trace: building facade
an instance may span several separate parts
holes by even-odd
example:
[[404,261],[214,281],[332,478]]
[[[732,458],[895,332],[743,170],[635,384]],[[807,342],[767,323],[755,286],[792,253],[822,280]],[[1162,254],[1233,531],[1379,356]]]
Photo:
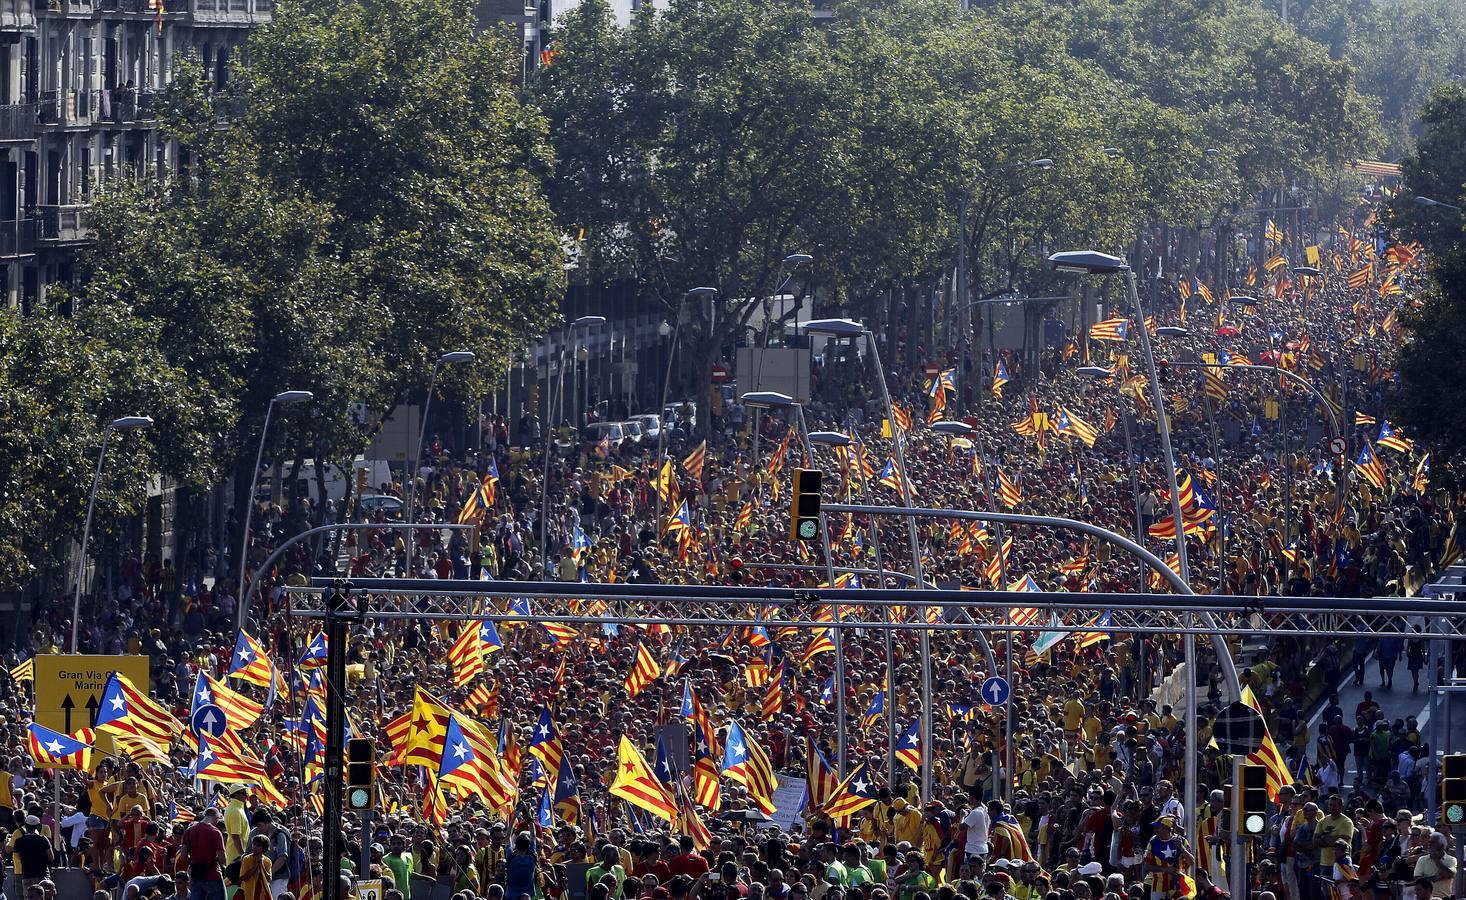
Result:
[[87,243],[86,209],[96,189],[115,177],[165,177],[178,167],[179,147],[156,132],[155,99],[172,78],[174,64],[186,54],[195,53],[214,84],[227,85],[250,28],[270,19],[272,0],[0,0],[0,285],[6,305],[26,310],[44,298],[47,285],[70,280],[76,251]]

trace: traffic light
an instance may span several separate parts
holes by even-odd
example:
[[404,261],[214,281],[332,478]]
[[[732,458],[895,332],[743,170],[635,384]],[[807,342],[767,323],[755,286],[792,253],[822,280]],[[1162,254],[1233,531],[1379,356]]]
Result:
[[359,811],[371,809],[375,806],[375,780],[376,766],[374,741],[366,738],[353,738],[347,741],[346,754],[346,810]]
[[820,494],[822,478],[822,471],[815,469],[795,468],[793,475],[793,495],[791,499],[789,540],[812,541],[820,536],[819,520],[821,500]]
[[1446,824],[1456,827],[1466,824],[1466,754],[1449,754],[1442,757],[1441,774],[1441,790],[1442,816]]
[[1264,766],[1248,763],[1238,763],[1234,788],[1234,803],[1235,821],[1240,823],[1240,835],[1248,837],[1259,837],[1265,834],[1267,826],[1269,797],[1267,787],[1267,772]]

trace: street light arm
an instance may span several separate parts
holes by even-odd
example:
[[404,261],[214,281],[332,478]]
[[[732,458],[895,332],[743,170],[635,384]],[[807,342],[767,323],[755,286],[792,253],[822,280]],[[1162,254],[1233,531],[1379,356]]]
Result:
[[83,580],[85,573],[87,547],[93,515],[96,494],[108,442],[113,426],[110,424],[105,427],[88,499],[87,509],[78,557],[78,562],[74,590],[73,616],[69,649],[72,653],[77,652],[78,630],[80,617],[79,611]]

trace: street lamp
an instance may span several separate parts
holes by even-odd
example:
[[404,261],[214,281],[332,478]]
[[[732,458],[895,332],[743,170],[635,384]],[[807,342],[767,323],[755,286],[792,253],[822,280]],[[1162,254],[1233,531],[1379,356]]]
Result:
[[[539,525],[540,534],[539,551],[542,577],[549,579],[547,549],[549,484],[548,479],[550,455],[554,442],[551,429],[546,428],[545,437],[541,490],[541,505]],[[563,375],[565,347],[571,341],[573,332],[577,329],[603,325],[607,320],[603,315],[585,315],[566,323],[557,359],[561,398],[563,403]],[[553,408],[551,393],[554,382],[549,382],[550,354],[553,350],[553,334],[548,334],[546,346],[546,378],[547,382],[546,401],[547,421]]]
[[241,550],[237,561],[238,575],[236,598],[239,619],[238,624],[242,626],[244,582],[246,574],[248,549],[258,476],[273,410],[278,405],[290,405],[309,401],[313,399],[313,392],[304,390],[286,390],[273,396],[269,402],[262,427],[255,465],[251,472],[251,479],[249,491],[245,498],[244,517],[242,525]]
[[1078,375],[1099,380],[1104,380],[1113,377],[1115,373],[1110,369],[1105,367],[1092,365],[1079,367],[1076,371]]
[[[672,366],[680,340],[680,333],[683,317],[683,307],[688,298],[699,297],[708,297],[710,305],[719,292],[717,288],[708,286],[692,287],[684,293],[677,306],[677,320],[675,326],[669,326],[664,320],[659,327],[658,332],[663,338],[667,337],[670,330],[671,342],[669,347],[661,394],[661,401],[657,411],[661,425],[659,430],[657,455],[654,464],[660,467],[665,451],[666,438],[669,424],[666,414],[668,402]],[[662,512],[661,494],[658,490],[656,511],[659,519]]]
[[1459,212],[1461,211],[1461,207],[1456,205],[1446,203],[1422,196],[1416,196],[1412,198],[1415,203],[1424,207],[1439,207]]
[[[811,444],[838,448],[848,448],[857,443],[847,434],[837,431],[815,431],[806,436]],[[875,559],[875,566],[880,587],[885,587],[885,575],[879,531],[876,516],[869,516],[868,521],[868,530]],[[883,629],[886,672],[891,673],[894,669],[894,633],[892,629]],[[887,783],[894,783],[896,769],[895,742],[887,741]],[[895,734],[895,704],[889,701],[892,684],[887,684],[888,701],[885,705],[885,715],[888,734]],[[866,505],[873,505],[869,493],[869,481],[862,473],[859,479],[862,501]],[[852,467],[859,471],[860,459],[853,458]],[[888,682],[892,680],[888,674]]]
[[1122,149],[1115,147],[1103,147],[1102,152],[1111,159],[1118,159],[1122,154]]
[[[904,453],[904,441],[901,430],[897,427],[886,377],[881,363],[877,343],[869,330],[859,321],[841,318],[830,318],[805,322],[801,326],[806,333],[838,338],[864,337],[876,369],[887,420],[890,424],[896,464],[901,484],[902,505],[908,508],[913,506]],[[929,629],[921,629],[920,634],[920,650],[922,669],[922,707],[920,727],[920,737],[923,747],[931,748],[931,709],[932,697]],[[924,590],[925,584],[915,516],[907,516],[908,539],[916,590]],[[925,800],[931,796],[932,769],[929,762],[922,767],[922,796]]]
[[72,624],[70,643],[70,652],[77,653],[80,601],[85,570],[87,550],[96,494],[109,437],[112,431],[127,431],[149,428],[155,423],[150,416],[125,416],[113,420],[105,427],[92,483],[90,488],[83,533],[79,550],[74,594]]
[[[1142,351],[1146,362],[1160,441],[1165,460],[1179,569],[1182,580],[1189,582],[1189,568],[1186,553],[1185,532],[1178,488],[1174,452],[1171,442],[1167,414],[1148,331],[1144,326],[1144,312],[1138,294],[1135,273],[1127,261],[1120,257],[1091,250],[1057,252],[1049,257],[1050,264],[1059,272],[1089,275],[1123,274],[1132,308],[1143,324],[1139,329]],[[1187,677],[1186,720],[1196,722],[1196,663],[1195,638],[1189,629],[1183,640]],[[1197,790],[1197,761],[1199,750],[1195,729],[1188,728],[1185,751],[1185,775],[1188,794],[1187,807],[1194,809]],[[1233,691],[1240,691],[1229,652],[1224,643],[1217,650],[1219,661],[1229,672]],[[1188,837],[1194,837],[1196,816],[1189,816],[1186,821]]]
[[[845,770],[847,743],[843,638],[841,603],[832,599],[831,606],[835,626],[833,630],[835,699],[835,713],[837,720],[837,767],[842,778]],[[745,407],[756,409],[794,409],[807,465],[814,466],[814,458],[811,439],[804,413],[803,405],[786,394],[772,391],[758,391],[741,394],[740,400]],[[835,585],[834,564],[826,514],[821,510],[819,519],[827,583],[833,591]]]
[[1184,327],[1174,326],[1159,326],[1156,330],[1157,337],[1179,338],[1189,336],[1190,331]]
[[[458,364],[473,361],[476,357],[474,352],[465,350],[444,353],[437,360],[432,369],[426,398],[421,418],[419,435],[413,451],[413,464],[408,476],[406,488],[407,502],[404,508],[406,521],[411,522],[415,517],[415,484],[420,468],[420,456],[428,421],[430,408],[439,372],[443,366]],[[416,537],[410,530],[407,536],[404,571],[410,576],[412,572],[413,553]]]

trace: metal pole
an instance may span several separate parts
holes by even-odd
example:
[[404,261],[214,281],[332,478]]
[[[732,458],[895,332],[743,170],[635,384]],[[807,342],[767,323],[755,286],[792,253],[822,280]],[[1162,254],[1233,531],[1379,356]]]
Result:
[[[1429,738],[1430,753],[1426,761],[1425,795],[1428,806],[1427,822],[1434,824],[1438,821],[1437,789],[1442,730],[1440,724],[1439,671],[1437,667],[1437,650],[1448,646],[1445,642],[1426,639],[1426,662],[1428,673],[1430,725]],[[1429,633],[1435,631],[1439,621],[1432,617],[1427,617]]]
[[343,745],[345,720],[346,646],[348,638],[348,622],[341,614],[349,600],[346,592],[336,587],[327,599],[325,622],[327,641],[327,656],[326,739],[324,749],[324,809],[322,821],[323,853],[323,900],[342,900],[339,876],[344,837],[341,827],[343,793]]
[[[837,774],[843,779],[846,765],[847,733],[843,639],[843,629],[837,627],[833,632],[834,656],[834,687],[835,713],[837,720]],[[826,581],[831,588],[835,587],[834,564],[828,526],[828,516],[822,509],[819,515]],[[814,462],[813,449],[809,440],[807,424],[802,404],[793,404],[797,419],[798,427],[807,463],[812,466]],[[838,599],[831,599],[832,617],[837,625],[842,619],[842,606]]]
[[[548,567],[547,546],[549,503],[549,478],[550,458],[554,440],[554,426],[547,424],[544,435],[545,442],[542,469],[541,498],[541,512],[539,526],[539,561],[542,577],[548,579],[550,575]],[[547,337],[546,365],[547,399],[547,410],[551,408],[549,401],[554,388],[554,382],[549,379],[550,361],[554,352],[552,332]],[[564,354],[562,345],[559,356],[560,372],[563,378],[563,360]],[[567,327],[565,341],[569,341],[569,331]]]
[[[921,795],[924,803],[930,798],[932,777],[931,754],[932,690],[929,628],[920,631],[921,689],[921,711],[919,731],[923,760],[921,775]],[[887,419],[890,424],[896,463],[901,482],[903,504],[910,508],[912,501],[904,454],[902,432],[897,426],[887,381],[880,359],[877,343],[871,331],[866,328],[864,335],[876,368]],[[916,591],[924,590],[925,584],[915,515],[907,519],[909,544],[912,557],[912,572],[916,579]]]
[[956,262],[953,291],[953,301],[956,306],[958,333],[956,343],[957,366],[954,374],[957,386],[955,404],[958,414],[965,412],[964,391],[968,386],[963,370],[964,356],[964,345],[969,333],[968,320],[970,309],[967,299],[966,249],[967,217],[969,197],[965,190],[958,204]]
[[[1010,700],[1005,706],[1005,720],[1006,734],[1003,740],[994,742],[993,753],[993,799],[1011,799],[1012,780],[1010,775],[1004,775],[1000,782],[1000,773],[1012,771],[1012,762],[1009,758],[1008,748],[1012,745],[1011,737],[1013,726],[1013,704]],[[992,491],[992,482],[986,469],[987,459],[982,434],[980,428],[973,428],[971,432],[975,441],[975,450],[979,455],[985,503],[990,509],[995,507]],[[1001,523],[995,523],[994,530],[999,567],[1000,587],[1006,587],[1008,580],[1005,556],[1002,549],[1005,541],[1005,533]],[[1012,651],[1013,631],[1007,632],[1006,675],[1011,691],[1012,681]],[[1005,620],[1011,625],[1011,609],[1005,612]]]
[[[682,322],[682,301],[678,303],[676,321],[669,346],[661,394],[661,400],[657,413],[661,424],[659,428],[657,454],[653,462],[654,468],[654,486],[659,478],[665,452],[667,434],[670,427],[670,419],[666,414],[673,361],[680,336],[680,329]],[[656,502],[656,517],[659,528],[663,509],[663,503],[660,490],[654,490]]]
[[250,487],[245,499],[243,514],[242,533],[238,566],[238,583],[236,599],[243,598],[248,547],[251,530],[251,522],[255,504],[255,496],[258,472],[262,463],[262,457],[275,401],[273,397],[267,406],[267,410],[263,425],[255,464],[251,472]]
[[[413,464],[407,475],[406,491],[408,499],[404,514],[405,519],[416,519],[414,509],[416,498],[415,484],[420,468],[421,450],[424,441],[429,412],[437,378],[441,365],[441,360],[434,363],[420,422],[419,436],[413,451]],[[406,543],[404,571],[412,574],[413,554],[415,542],[415,535],[409,531]]]
[[95,499],[106,449],[112,427],[110,423],[105,428],[92,483],[89,495],[83,533],[80,545],[74,591],[72,625],[69,646],[71,654],[77,652],[82,586],[85,574],[86,555],[94,509]]
[[1124,428],[1129,473],[1132,488],[1135,519],[1135,538],[1137,542],[1144,542],[1146,534],[1140,508],[1140,496],[1137,473],[1138,461],[1134,453],[1130,413],[1122,409],[1121,418]]
[[[1140,321],[1140,342],[1147,366],[1161,445],[1165,459],[1180,577],[1189,586],[1189,568],[1186,550],[1186,541],[1178,489],[1174,453],[1170,437],[1168,415],[1155,364],[1149,333],[1145,325],[1145,312],[1140,302],[1134,270],[1127,265],[1123,270],[1132,307]],[[1186,787],[1183,802],[1187,811],[1184,831],[1189,845],[1196,848],[1196,798],[1198,746],[1196,722],[1196,667],[1195,636],[1188,631],[1183,637],[1183,651],[1186,662],[1186,690],[1185,701],[1188,726],[1186,730],[1184,772]],[[1192,618],[1188,613],[1183,620],[1189,627]]]

